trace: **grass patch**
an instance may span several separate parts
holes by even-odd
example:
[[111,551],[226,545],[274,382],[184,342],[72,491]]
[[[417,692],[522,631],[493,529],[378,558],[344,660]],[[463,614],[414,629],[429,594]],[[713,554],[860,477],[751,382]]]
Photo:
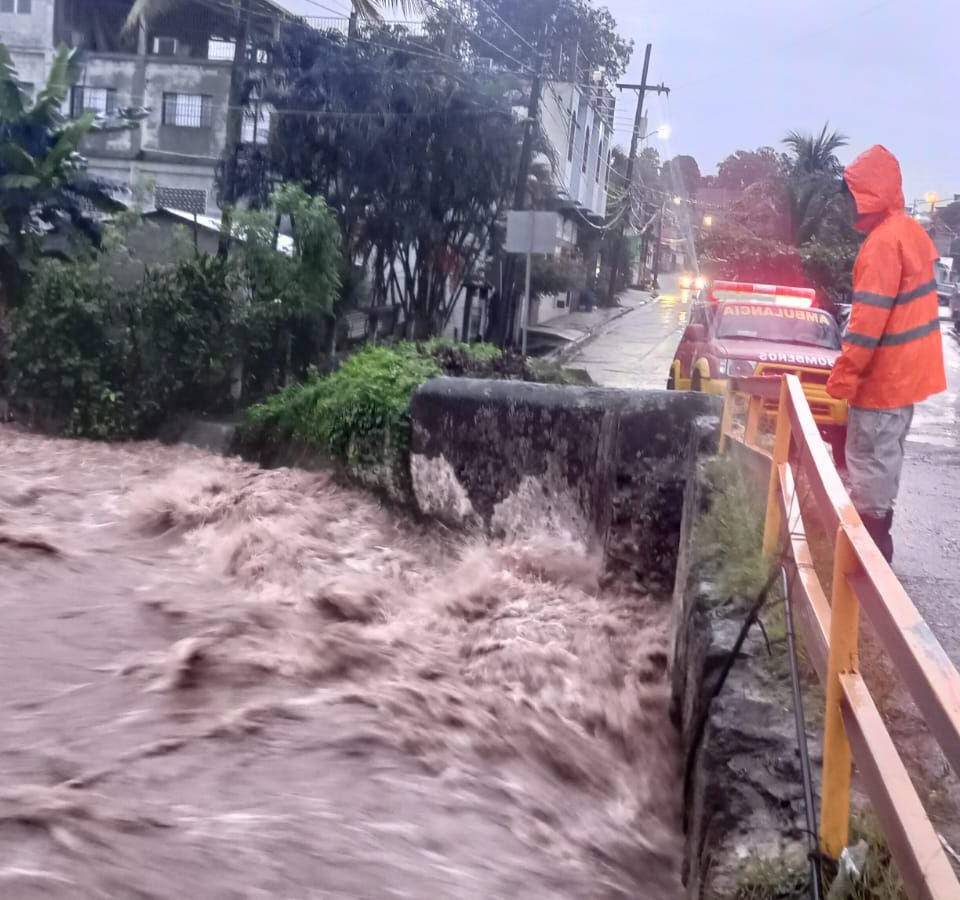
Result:
[[698,563],[709,571],[716,584],[718,596],[724,601],[728,598],[738,599],[755,597],[768,578],[770,567],[761,554],[764,510],[763,505],[750,490],[739,467],[730,458],[718,457],[707,463],[706,477],[708,484],[709,506],[698,522]]
[[872,814],[863,813],[854,816],[851,826],[851,843],[853,844],[862,839],[868,844],[868,850],[866,864],[863,878],[850,895],[850,900],[908,900],[901,879],[878,821]]
[[754,857],[749,860],[745,866],[731,900],[801,900],[809,897],[809,867],[796,861],[792,862],[782,859],[762,859]]
[[[855,816],[851,824],[851,846],[862,840],[866,842],[868,848],[861,880],[853,884],[848,892],[843,894],[843,900],[908,900],[902,882],[878,823],[873,814],[860,814]],[[731,900],[806,900],[809,896],[809,868],[805,861],[752,857],[744,866]],[[835,866],[829,863],[822,867],[824,891],[828,891],[835,875]]]

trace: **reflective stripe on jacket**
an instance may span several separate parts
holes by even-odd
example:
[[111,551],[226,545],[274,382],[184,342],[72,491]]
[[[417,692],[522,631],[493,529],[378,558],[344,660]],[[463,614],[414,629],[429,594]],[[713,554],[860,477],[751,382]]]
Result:
[[860,214],[886,212],[886,216],[868,235],[857,258],[853,275],[853,305],[841,352],[826,387],[831,396],[850,400],[855,406],[871,408],[893,408],[911,405],[946,388],[934,267],[938,252],[921,226],[904,212],[900,170],[897,161],[884,147],[876,146],[862,154],[843,173]]

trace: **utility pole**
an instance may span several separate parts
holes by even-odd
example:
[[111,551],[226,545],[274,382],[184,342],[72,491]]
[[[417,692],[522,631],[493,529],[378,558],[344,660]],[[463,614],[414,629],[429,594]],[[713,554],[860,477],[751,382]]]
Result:
[[[512,210],[523,210],[526,204],[527,182],[532,154],[534,134],[539,117],[539,109],[542,90],[542,78],[544,50],[551,19],[546,22],[541,32],[537,47],[537,67],[532,79],[530,97],[524,129]],[[503,313],[502,321],[498,321],[495,336],[497,345],[504,346],[512,339],[516,309],[515,268],[512,255],[507,259],[506,274],[503,285],[505,293],[501,292],[500,303]]]
[[232,228],[232,212],[239,193],[237,183],[239,150],[242,140],[243,116],[243,95],[247,71],[247,57],[250,32],[250,0],[236,0],[237,16],[237,35],[229,85],[225,148],[226,154],[223,173],[221,227],[218,248],[218,256],[226,258],[230,247]]
[[[649,91],[669,94],[669,88],[663,85],[648,85],[647,80],[652,44],[648,43],[645,48],[644,60],[640,84],[617,84],[619,90],[634,90],[638,92],[638,98],[626,174],[625,203],[632,204],[633,177],[642,120],[645,94]],[[616,286],[622,255],[622,248],[627,218],[626,215],[618,230],[618,236],[613,246],[608,300],[612,303],[615,296]]]

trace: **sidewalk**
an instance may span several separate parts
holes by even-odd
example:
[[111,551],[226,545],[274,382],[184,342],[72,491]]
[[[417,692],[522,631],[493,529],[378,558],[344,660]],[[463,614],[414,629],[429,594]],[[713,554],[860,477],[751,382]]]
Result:
[[579,311],[565,313],[530,327],[528,331],[529,335],[556,342],[560,345],[549,355],[557,357],[564,357],[573,352],[600,332],[609,323],[652,300],[651,293],[627,289],[619,298],[621,306],[613,307],[598,307],[589,312]]

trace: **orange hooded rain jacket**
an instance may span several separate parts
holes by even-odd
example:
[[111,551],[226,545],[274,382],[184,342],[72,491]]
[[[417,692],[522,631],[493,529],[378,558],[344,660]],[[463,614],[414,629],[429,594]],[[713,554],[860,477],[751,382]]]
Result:
[[856,260],[853,275],[853,305],[841,353],[828,380],[827,391],[832,397],[848,399],[855,406],[870,408],[893,408],[911,405],[946,389],[934,268],[938,252],[920,225],[905,213],[900,167],[893,154],[878,144],[863,153],[846,168],[843,176],[855,201],[858,214],[885,213],[885,217],[869,232]]

